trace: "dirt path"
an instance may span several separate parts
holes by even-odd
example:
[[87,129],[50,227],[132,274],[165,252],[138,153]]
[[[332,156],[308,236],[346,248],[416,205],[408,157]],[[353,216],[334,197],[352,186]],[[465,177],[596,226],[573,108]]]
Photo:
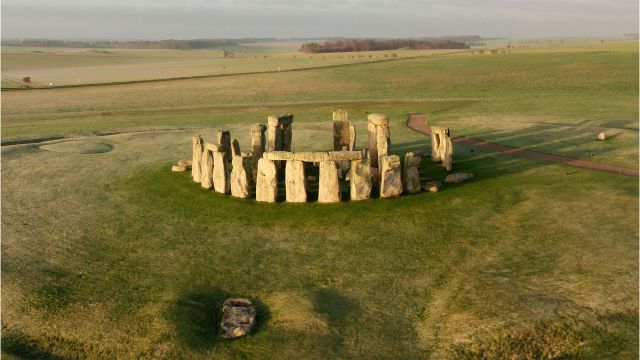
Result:
[[[610,165],[572,158],[567,156],[555,155],[503,145],[475,139],[459,136],[452,136],[452,141],[458,143],[469,146],[482,148],[489,150],[528,158],[553,162],[583,168],[604,171],[627,176],[638,176],[639,170],[614,166]],[[407,127],[426,135],[430,135],[430,131],[426,124],[426,114],[411,114],[407,122]]]

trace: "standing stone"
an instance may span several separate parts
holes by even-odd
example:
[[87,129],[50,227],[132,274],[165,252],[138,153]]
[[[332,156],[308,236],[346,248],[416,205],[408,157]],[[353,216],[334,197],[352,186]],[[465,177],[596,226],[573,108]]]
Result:
[[294,203],[303,203],[307,201],[307,182],[304,173],[304,162],[297,160],[288,160],[286,163],[285,174],[286,196],[286,201]]
[[415,152],[406,152],[404,162],[403,183],[404,191],[408,193],[417,193],[422,190],[420,184],[419,171],[421,160],[421,153]]
[[201,170],[200,166],[203,153],[204,145],[203,147],[204,139],[199,135],[192,138],[193,145],[192,166],[192,177],[194,181],[199,183],[201,180]]
[[390,147],[390,137],[389,130],[388,126],[378,126],[377,131],[377,147],[378,163],[378,167],[381,167],[380,162],[380,158],[388,155]]
[[279,116],[269,116],[267,124],[268,124],[267,131],[266,148],[268,152],[274,151],[278,151],[282,150],[281,148],[282,140],[282,136],[281,131],[279,127]]
[[[337,166],[338,170],[338,174],[339,178],[344,178],[348,173],[350,169],[351,164],[351,160],[337,160],[335,162]],[[348,151],[347,146],[343,146],[342,151]]]
[[320,162],[319,173],[319,182],[318,203],[335,203],[340,202],[341,198],[340,184],[338,177],[338,173],[335,162],[331,161]]
[[256,201],[274,203],[277,201],[278,192],[277,183],[277,170],[274,161],[268,160],[264,158],[259,158],[258,164],[256,186]]
[[[367,117],[368,121],[369,159],[372,167],[379,167],[379,157],[384,155],[379,153],[379,150],[385,151],[385,155],[388,153],[390,144],[389,139],[389,119],[386,115],[380,114],[369,114]],[[382,134],[378,133],[382,130]],[[378,143],[382,141],[382,144]]]
[[239,143],[237,139],[235,138],[234,138],[231,143],[231,146],[232,156],[239,156],[241,153]]
[[201,186],[206,189],[209,189],[213,187],[213,172],[214,164],[213,153],[211,150],[205,149],[203,153],[200,168],[201,166]]
[[339,109],[333,112],[333,137],[334,151],[341,151],[345,146],[349,148],[350,133],[349,118],[347,111]]
[[441,162],[447,171],[451,171],[452,167],[453,147],[450,134],[450,128],[437,127],[433,126],[431,128],[432,159],[433,162]]
[[351,162],[350,183],[350,199],[356,201],[370,199],[371,189],[372,189],[371,174],[371,169],[369,161],[366,159],[361,160],[354,160]]
[[257,171],[258,161],[262,156],[265,150],[265,145],[266,141],[265,136],[266,126],[263,124],[257,124],[252,127],[251,132],[252,156],[252,164],[253,162],[252,170],[253,180],[255,184],[257,175]]
[[355,127],[354,125],[350,125],[349,128],[349,133],[350,131],[349,138],[349,151],[355,151],[356,137],[356,132]]
[[250,182],[252,178],[251,174],[252,168],[252,158],[245,153],[236,155],[232,158],[232,167],[230,184],[232,196],[242,198],[248,198],[250,194]]
[[403,190],[401,175],[401,165],[399,156],[395,155],[391,155],[389,156],[381,156],[380,159],[381,163],[380,174],[380,198],[395,198],[400,196]]
[[213,171],[213,180],[214,190],[219,193],[227,194],[230,190],[229,171],[229,165],[226,156],[225,152],[221,151],[213,151],[214,166]]
[[216,133],[218,144],[223,146],[223,150],[225,155],[225,159],[228,161],[231,161],[232,152],[231,145],[231,140],[230,133],[229,131],[217,130],[217,135]]

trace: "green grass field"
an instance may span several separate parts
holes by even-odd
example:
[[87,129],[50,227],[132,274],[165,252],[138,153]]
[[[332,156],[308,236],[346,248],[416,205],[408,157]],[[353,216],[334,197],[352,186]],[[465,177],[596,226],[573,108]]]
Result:
[[[171,163],[190,156],[192,135],[201,134],[212,140],[215,128],[229,129],[244,150],[250,146],[249,127],[275,113],[294,113],[294,150],[319,150],[331,148],[331,109],[346,108],[357,128],[359,148],[366,145],[366,112],[383,112],[391,117],[392,153],[431,149],[428,138],[404,127],[408,112],[425,112],[430,122],[451,127],[454,134],[634,168],[638,168],[638,46],[627,43],[517,49],[502,55],[448,54],[301,71],[87,87],[2,92],[2,355],[8,359],[217,358],[349,358],[380,359],[505,358],[515,354],[523,358],[637,359],[638,351],[638,179],[455,146],[454,171],[472,171],[476,177],[469,183],[447,186],[440,192],[333,205],[261,204],[204,191],[185,174],[170,172]],[[257,305],[258,325],[252,336],[230,342],[219,339],[216,322],[221,301],[230,296],[249,297]],[[424,159],[420,176],[442,180],[446,174],[441,166]],[[136,64],[142,53],[130,50],[119,55],[125,64]],[[148,65],[144,76],[162,73],[163,65]],[[107,75],[119,65],[99,62]],[[605,143],[594,140],[600,130],[611,137]],[[243,66],[260,68],[256,58],[249,57]],[[187,65],[195,53],[174,61]],[[29,143],[48,136],[62,139]],[[183,69],[185,75],[199,70]]]

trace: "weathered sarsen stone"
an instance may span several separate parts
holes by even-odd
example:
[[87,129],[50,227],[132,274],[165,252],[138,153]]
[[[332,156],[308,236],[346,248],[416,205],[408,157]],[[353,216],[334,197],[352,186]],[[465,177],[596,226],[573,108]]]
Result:
[[[379,156],[388,154],[390,142],[389,142],[389,118],[385,115],[376,113],[367,115],[368,122],[368,126],[369,160],[372,167],[379,167],[378,160]],[[379,149],[386,151],[384,154],[379,154]],[[383,133],[379,136],[378,134],[382,129]],[[379,140],[385,143],[383,144],[378,144]]]
[[460,173],[456,173],[448,175],[445,179],[445,183],[461,183],[463,182],[474,178],[474,175],[471,173],[466,173],[462,172]]
[[248,198],[250,194],[250,184],[252,177],[251,173],[252,171],[252,157],[245,153],[242,153],[233,157],[232,162],[232,167],[230,184],[231,188],[231,195],[235,197],[244,198]]
[[229,168],[229,164],[226,158],[226,154],[221,151],[213,151],[214,166],[213,171],[213,176],[214,190],[219,193],[227,194],[230,190]]
[[192,141],[193,145],[192,162],[192,177],[194,181],[199,183],[201,181],[200,176],[201,178],[201,170],[200,165],[203,152],[203,145],[204,141],[202,137],[199,135],[193,137]]
[[401,176],[401,165],[399,156],[395,155],[388,156],[381,156],[380,159],[381,163],[380,174],[380,198],[395,198],[400,196],[403,190]]
[[318,203],[335,203],[340,202],[341,198],[340,184],[338,177],[338,173],[335,162],[331,161],[322,161],[319,166],[319,182]]
[[225,154],[225,158],[227,161],[231,161],[232,152],[231,145],[231,138],[230,133],[229,131],[217,130],[216,135],[218,144],[223,146],[223,150]]
[[366,158],[361,160],[355,160],[351,162],[350,179],[350,198],[355,201],[362,200],[366,200],[370,198],[372,186],[371,175],[371,169],[369,161]]
[[262,156],[265,150],[265,146],[266,140],[265,136],[266,126],[263,124],[257,124],[252,127],[251,132],[252,159],[253,181],[256,182],[258,161]]
[[354,125],[350,125],[349,128],[350,133],[349,140],[349,146],[348,150],[351,151],[355,151],[356,137],[356,130]]
[[205,149],[202,156],[201,165],[201,186],[206,189],[209,189],[213,187],[213,169],[214,167],[213,152],[209,150]]
[[256,312],[250,300],[241,298],[231,298],[224,301],[222,308],[222,315],[220,325],[223,331],[222,337],[225,339],[232,339],[244,336],[250,333],[256,322]]
[[274,161],[262,158],[258,162],[257,178],[256,183],[256,201],[274,203],[277,201],[278,192],[277,183],[277,171]]
[[237,139],[235,137],[233,140],[232,138],[231,144],[232,156],[240,155],[241,153],[239,143]]
[[451,171],[452,167],[453,147],[450,135],[450,129],[441,127],[432,126],[430,130],[431,132],[432,155],[431,156],[433,162],[441,162],[447,171]]
[[419,172],[420,165],[421,161],[421,153],[417,152],[406,152],[403,167],[404,167],[403,176],[403,188],[406,193],[416,193],[421,191]]
[[299,203],[303,203],[307,201],[307,182],[304,173],[304,162],[296,160],[288,160],[286,164],[285,173],[286,197],[286,202]]
[[333,111],[333,149],[336,151],[341,151],[344,147],[349,148],[350,133],[349,118],[347,111],[340,109]]

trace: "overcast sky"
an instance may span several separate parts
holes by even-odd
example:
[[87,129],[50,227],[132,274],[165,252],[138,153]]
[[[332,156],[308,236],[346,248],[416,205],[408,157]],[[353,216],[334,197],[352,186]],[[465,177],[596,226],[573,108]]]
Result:
[[283,0],[2,0],[2,38],[96,39],[169,39],[267,37],[287,38],[340,36],[349,37],[410,37],[472,34],[503,37],[614,35],[638,31],[638,0],[366,0],[315,0],[305,1]]

